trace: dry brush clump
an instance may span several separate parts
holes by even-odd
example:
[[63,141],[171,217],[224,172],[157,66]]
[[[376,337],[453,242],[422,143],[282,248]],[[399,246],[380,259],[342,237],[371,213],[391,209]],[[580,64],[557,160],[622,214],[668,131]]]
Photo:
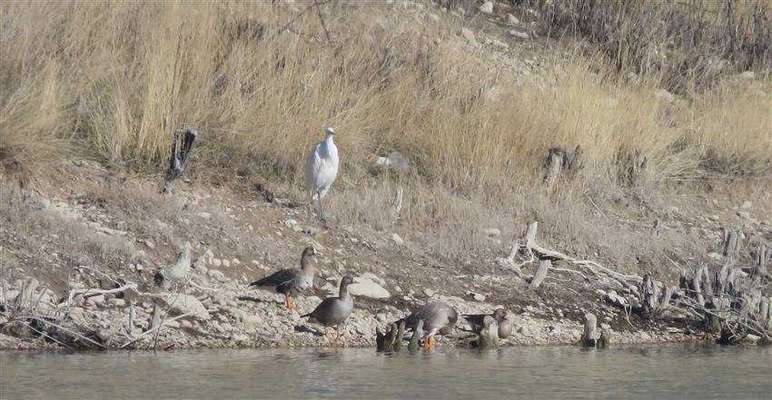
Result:
[[571,35],[586,39],[603,53],[616,71],[658,77],[666,88],[677,91],[700,90],[717,82],[722,75],[750,70],[756,70],[767,73],[772,65],[772,24],[772,4],[766,0],[676,1],[656,1],[622,2],[583,0],[557,0],[553,1],[534,1],[540,11],[542,30],[553,36]]
[[[772,145],[768,130],[769,81],[729,82],[694,98],[674,100],[655,96],[659,81],[651,78],[632,85],[601,58],[562,54],[550,57],[545,68],[529,78],[518,78],[479,49],[472,48],[457,34],[463,22],[449,18],[434,22],[419,10],[382,7],[354,7],[339,3],[297,8],[226,4],[201,6],[112,4],[89,7],[67,4],[40,7],[17,3],[1,5],[3,22],[0,68],[0,106],[3,110],[0,156],[28,166],[69,152],[138,170],[160,170],[160,162],[168,155],[173,130],[189,125],[200,129],[200,144],[191,171],[195,176],[249,174],[295,185],[303,178],[298,170],[309,146],[320,138],[319,127],[326,122],[337,127],[345,172],[339,186],[353,188],[372,178],[368,171],[374,156],[397,149],[408,156],[416,171],[410,185],[444,188],[451,195],[510,204],[521,186],[534,184],[541,173],[541,162],[551,145],[582,146],[585,160],[581,178],[603,181],[614,187],[658,185],[669,180],[698,178],[707,173],[738,172],[757,174],[768,171]],[[631,168],[643,177],[630,179]]]

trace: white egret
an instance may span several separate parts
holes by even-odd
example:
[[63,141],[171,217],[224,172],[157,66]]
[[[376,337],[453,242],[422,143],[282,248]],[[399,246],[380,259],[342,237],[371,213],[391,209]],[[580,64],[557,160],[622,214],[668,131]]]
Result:
[[335,130],[331,127],[325,127],[326,139],[315,145],[307,160],[306,171],[306,182],[308,190],[311,192],[312,200],[316,199],[320,220],[325,221],[324,211],[322,202],[338,174],[339,162],[338,151],[334,142]]

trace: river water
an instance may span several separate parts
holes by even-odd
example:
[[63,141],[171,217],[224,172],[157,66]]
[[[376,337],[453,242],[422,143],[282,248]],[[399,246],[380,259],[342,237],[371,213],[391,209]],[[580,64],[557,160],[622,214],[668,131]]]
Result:
[[749,348],[700,345],[669,345],[665,346],[624,347],[601,350],[585,350],[575,347],[515,347],[483,352],[437,348],[432,352],[377,354],[373,349],[238,350],[159,352],[114,352],[68,354],[0,352],[0,399],[215,399],[248,398],[305,399],[325,398],[348,399],[463,399],[467,400],[525,398],[546,399],[570,398],[589,399],[772,399],[772,347]]

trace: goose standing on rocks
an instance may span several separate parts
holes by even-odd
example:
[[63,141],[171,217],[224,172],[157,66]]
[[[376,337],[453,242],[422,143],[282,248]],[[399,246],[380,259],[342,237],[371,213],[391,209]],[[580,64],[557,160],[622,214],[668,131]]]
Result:
[[458,313],[453,307],[446,303],[441,301],[434,301],[426,304],[417,310],[405,319],[405,326],[407,330],[415,330],[418,325],[418,321],[423,321],[423,329],[425,333],[423,337],[425,341],[424,347],[430,351],[434,346],[433,336],[437,334],[445,335],[449,334],[457,321],[458,317]]
[[316,200],[320,219],[325,222],[325,218],[322,201],[337,177],[339,166],[338,150],[334,142],[335,132],[332,127],[325,127],[326,138],[322,141],[314,146],[313,150],[308,156],[306,168],[306,182],[308,190],[311,192],[312,200]]
[[466,319],[472,328],[472,331],[479,334],[484,326],[484,319],[486,316],[490,316],[498,323],[498,337],[501,339],[505,339],[512,335],[512,322],[509,318],[507,312],[504,308],[498,308],[491,314],[473,314],[463,315],[464,319]]
[[310,322],[316,322],[325,326],[325,334],[326,332],[326,327],[335,326],[337,334],[336,341],[340,338],[342,323],[346,320],[353,310],[353,299],[347,287],[354,282],[352,276],[346,275],[341,279],[339,293],[338,297],[329,297],[324,300],[310,313],[301,316],[301,318],[308,317]]
[[274,288],[276,292],[281,293],[285,296],[285,306],[292,311],[295,307],[291,297],[313,287],[316,268],[311,260],[313,256],[317,254],[315,250],[312,246],[308,246],[303,251],[300,263],[302,268],[298,269],[294,268],[283,269],[251,283],[249,287]]

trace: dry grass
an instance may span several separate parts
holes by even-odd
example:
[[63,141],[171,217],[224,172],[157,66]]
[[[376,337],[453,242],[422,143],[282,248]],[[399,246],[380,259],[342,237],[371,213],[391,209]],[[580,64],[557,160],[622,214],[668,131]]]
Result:
[[699,90],[714,84],[724,75],[753,69],[764,72],[772,68],[772,30],[769,23],[772,18],[772,3],[767,0],[673,1],[597,2],[589,0],[557,0],[553,1],[537,1],[543,30],[552,36],[574,35],[587,40],[600,50],[618,72],[656,76],[668,89],[681,92]]
[[[419,10],[326,5],[321,8],[332,42],[328,42],[315,9],[234,5],[182,6],[97,5],[86,7],[70,4],[44,7],[5,2],[1,7],[0,58],[0,159],[33,168],[42,161],[72,153],[141,171],[156,171],[167,152],[173,129],[190,124],[203,132],[192,172],[200,177],[254,174],[297,187],[303,173],[298,170],[309,146],[320,138],[320,127],[327,123],[336,127],[345,165],[339,185],[351,200],[339,205],[361,220],[388,226],[388,216],[352,212],[356,204],[382,204],[393,192],[379,187],[393,184],[372,178],[368,170],[374,155],[398,149],[415,164],[415,174],[404,181],[411,189],[406,219],[427,226],[445,217],[449,235],[462,228],[468,219],[491,220],[474,209],[482,205],[502,210],[526,202],[525,189],[538,182],[543,157],[550,145],[583,146],[587,160],[574,191],[583,194],[582,181],[619,191],[631,182],[619,178],[628,154],[641,153],[649,159],[643,183],[652,190],[671,180],[696,179],[715,174],[762,174],[769,171],[772,147],[769,80],[730,79],[698,96],[668,101],[655,97],[660,77],[644,75],[635,85],[622,78],[600,58],[553,52],[541,72],[521,80],[482,50],[472,48],[458,35],[462,22],[451,18],[436,22]],[[372,187],[373,193],[346,189]]]

